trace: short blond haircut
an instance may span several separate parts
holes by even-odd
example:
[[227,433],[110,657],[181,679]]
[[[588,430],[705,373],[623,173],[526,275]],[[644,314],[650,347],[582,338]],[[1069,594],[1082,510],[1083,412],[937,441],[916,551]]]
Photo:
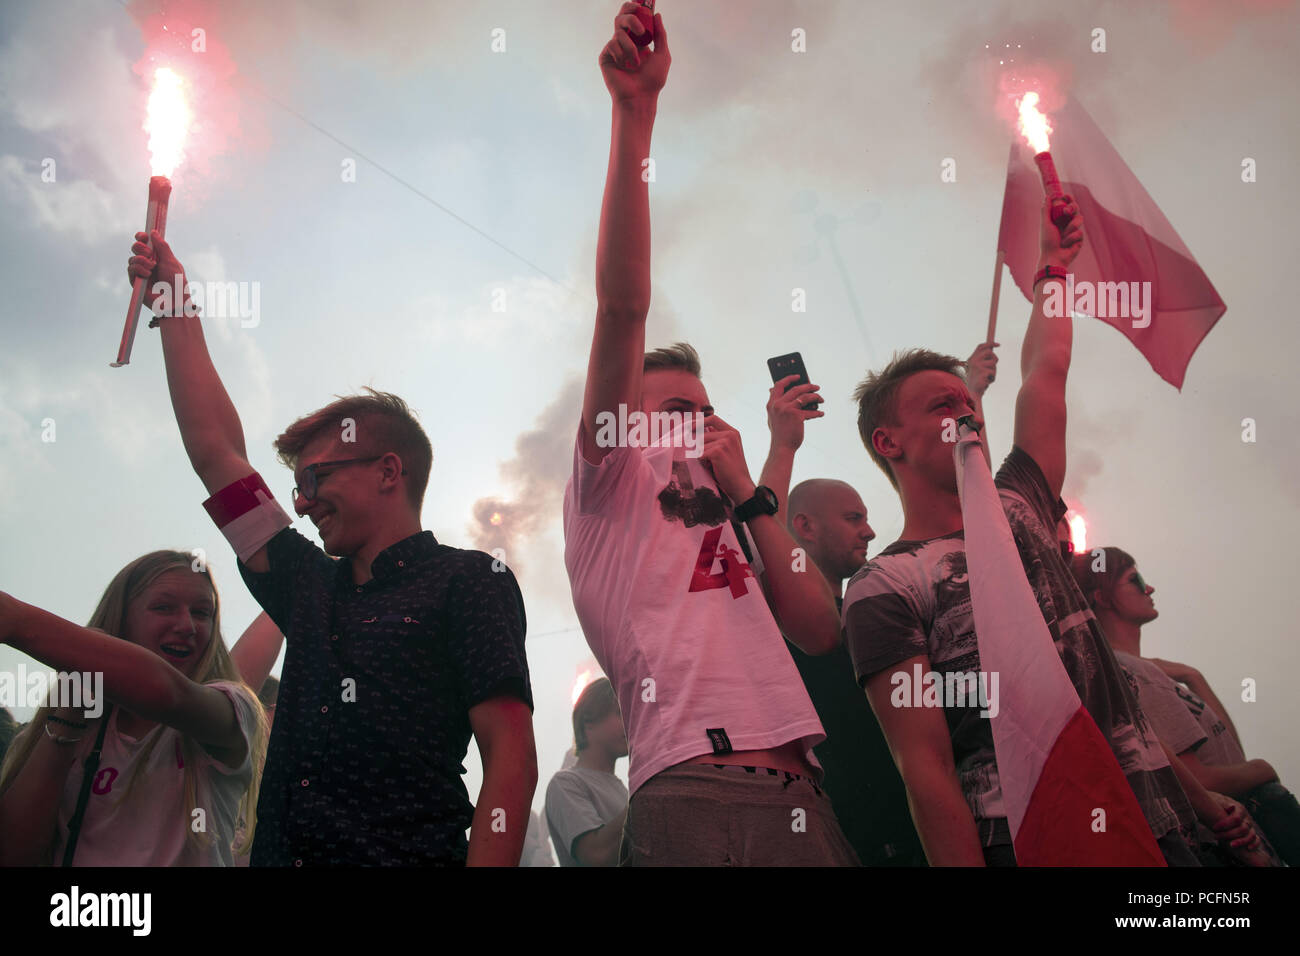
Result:
[[698,353],[690,344],[679,342],[667,347],[659,348],[645,353],[643,364],[643,373],[658,370],[682,370],[688,372],[697,378],[701,377],[701,365]]
[[861,438],[871,457],[884,472],[895,489],[899,488],[897,479],[888,461],[875,450],[871,437],[878,426],[899,424],[897,401],[903,382],[918,372],[936,370],[952,374],[965,381],[965,366],[963,361],[952,356],[916,347],[902,353],[895,353],[889,364],[878,372],[870,372],[855,389],[853,397],[858,404],[858,427]]

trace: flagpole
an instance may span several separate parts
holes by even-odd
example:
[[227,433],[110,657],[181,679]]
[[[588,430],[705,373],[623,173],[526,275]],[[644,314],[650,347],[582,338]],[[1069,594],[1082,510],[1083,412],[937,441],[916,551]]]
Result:
[[986,343],[994,342],[997,318],[1001,279],[1005,257],[1005,252],[1000,248],[997,253],[992,289],[989,315],[987,328]]

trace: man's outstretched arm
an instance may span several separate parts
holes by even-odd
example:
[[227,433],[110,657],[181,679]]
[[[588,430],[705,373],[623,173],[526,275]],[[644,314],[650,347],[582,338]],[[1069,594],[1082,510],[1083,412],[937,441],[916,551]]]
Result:
[[[239,416],[214,367],[205,343],[199,315],[186,315],[182,303],[173,303],[173,316],[159,320],[170,397],[185,448],[194,469],[210,495],[255,472],[249,463]],[[149,246],[143,233],[137,233],[128,268],[129,278],[146,277],[146,305],[154,303],[152,288],[156,282],[183,289],[186,280],[183,268],[165,240],[155,231]],[[244,563],[256,573],[269,570],[264,546]]]
[[[1036,283],[1031,318],[1022,344],[1021,363],[1022,384],[1016,400],[1014,443],[1032,457],[1040,468],[1054,497],[1060,495],[1065,475],[1066,406],[1065,389],[1072,348],[1072,319],[1066,307],[1062,316],[1047,316],[1045,306],[1049,290],[1059,299],[1061,278],[1048,278]],[[1044,201],[1040,226],[1040,255],[1036,274],[1048,265],[1065,272],[1075,259],[1084,241],[1082,217],[1071,197],[1067,196],[1069,221],[1063,235],[1049,217],[1048,202]]]
[[804,406],[822,402],[816,384],[796,385],[797,375],[790,375],[775,383],[770,391],[766,408],[770,435],[769,453],[759,478],[759,484],[771,489],[777,498],[778,508],[775,518],[782,527],[788,527],[787,506],[795,454],[803,442],[805,421],[825,416],[819,407],[806,411]]
[[597,415],[605,410],[616,414],[621,404],[632,410],[639,408],[645,327],[650,301],[650,228],[648,184],[643,177],[644,161],[650,157],[650,144],[659,91],[663,86],[671,62],[661,18],[656,14],[655,49],[638,49],[629,35],[645,31],[633,12],[638,5],[624,2],[616,18],[614,35],[601,52],[599,62],[613,106],[610,156],[600,221],[596,262],[597,314],[587,377],[582,418],[586,458],[594,464],[601,462],[610,449],[596,447]]

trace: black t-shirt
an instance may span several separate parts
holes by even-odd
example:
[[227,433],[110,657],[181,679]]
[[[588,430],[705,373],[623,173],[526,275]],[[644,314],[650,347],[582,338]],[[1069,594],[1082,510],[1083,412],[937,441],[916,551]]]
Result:
[[[813,749],[825,772],[823,784],[842,830],[864,866],[925,865],[924,853],[912,822],[905,789],[867,697],[856,681],[849,653],[842,640],[834,652],[812,657],[786,641],[792,656],[825,731],[827,738]],[[843,602],[837,596],[837,609]]]
[[465,832],[474,812],[461,776],[470,736],[469,709],[490,698],[510,694],[533,707],[524,645],[525,615],[522,598],[512,572],[485,553],[442,546],[428,530],[397,542],[373,559],[370,582],[354,584],[350,559],[334,560],[292,528],[285,528],[267,543],[270,571],[259,575],[238,564],[247,587],[287,638],[287,652],[259,802],[252,865],[463,865],[467,851]]

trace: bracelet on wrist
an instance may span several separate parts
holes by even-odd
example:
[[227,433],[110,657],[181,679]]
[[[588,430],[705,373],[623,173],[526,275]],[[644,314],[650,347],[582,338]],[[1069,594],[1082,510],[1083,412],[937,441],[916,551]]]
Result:
[[200,309],[187,297],[180,310],[175,312],[155,313],[149,323],[149,328],[155,328],[159,326],[161,319],[187,316],[196,318],[200,317]]
[[1063,267],[1051,264],[1047,264],[1035,274],[1032,289],[1036,290],[1038,283],[1047,279],[1052,278],[1065,280],[1067,276],[1067,270]]
[[51,729],[49,722],[47,721],[44,726],[45,732],[47,736],[58,744],[65,745],[75,743],[82,739],[80,735],[73,737],[67,737],[55,734]]

